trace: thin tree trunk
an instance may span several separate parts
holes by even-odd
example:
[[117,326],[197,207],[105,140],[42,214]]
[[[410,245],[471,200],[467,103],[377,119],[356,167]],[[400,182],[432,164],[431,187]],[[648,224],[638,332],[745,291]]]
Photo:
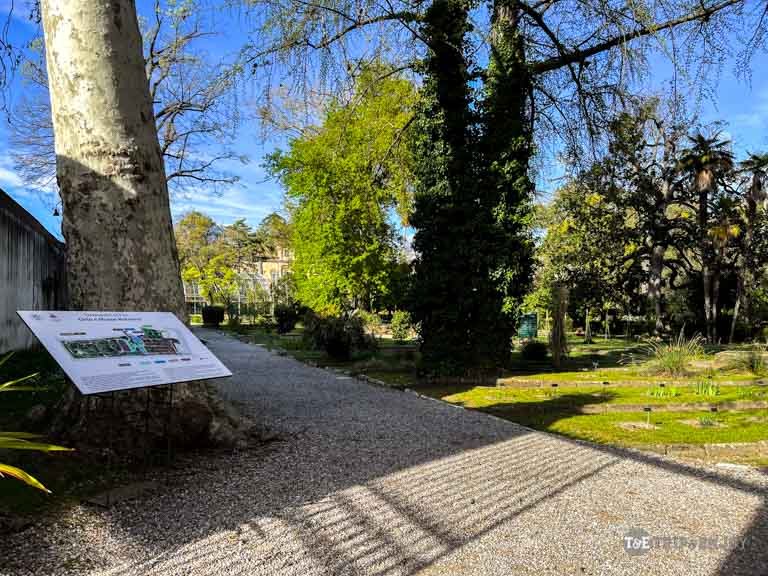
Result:
[[710,343],[714,343],[713,321],[712,314],[712,275],[708,265],[704,264],[702,271],[704,296],[704,307],[707,341]]
[[567,313],[568,289],[563,286],[553,286],[552,317],[552,328],[550,334],[550,345],[554,368],[559,369],[562,365],[562,361],[568,352],[566,328],[567,320]]
[[713,285],[712,253],[713,249],[711,241],[708,236],[709,215],[708,206],[708,201],[714,176],[710,170],[703,169],[696,174],[695,183],[699,199],[699,232],[701,236],[702,280],[703,286],[704,308],[707,339],[708,343],[714,343],[716,335],[713,313]]
[[654,334],[659,335],[663,332],[662,309],[661,295],[662,277],[665,247],[661,245],[655,245],[651,253],[650,270],[650,278],[648,294],[654,305],[655,321]]
[[[67,243],[69,292],[73,309],[170,311],[186,321],[185,305],[173,232],[164,167],[158,142],[134,1],[130,0],[42,0],[41,4],[57,162],[57,179],[63,206],[63,233]],[[204,383],[176,386],[174,394],[181,417],[175,419],[180,439],[199,438],[214,426],[214,403]],[[135,408],[140,392],[126,394],[120,408],[126,413]],[[66,412],[73,413],[78,400],[73,396]]]
[[590,308],[587,306],[585,316],[585,326],[584,343],[592,343],[592,337],[590,317]]
[[713,273],[712,278],[711,314],[712,330],[712,343],[718,343],[718,338],[717,327],[719,307],[720,279],[719,269]]
[[732,344],[734,340],[735,332],[739,316],[741,302],[743,289],[743,279],[740,273],[737,282],[737,289],[736,298],[729,336],[728,343]]

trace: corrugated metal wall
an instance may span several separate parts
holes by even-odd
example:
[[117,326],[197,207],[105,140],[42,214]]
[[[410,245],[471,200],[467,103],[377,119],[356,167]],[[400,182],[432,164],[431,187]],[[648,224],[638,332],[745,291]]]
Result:
[[16,311],[36,309],[45,310],[66,309],[66,258],[64,245],[53,236],[32,216],[4,192],[0,189],[0,353],[10,350],[27,348],[36,342],[35,338],[17,316]]

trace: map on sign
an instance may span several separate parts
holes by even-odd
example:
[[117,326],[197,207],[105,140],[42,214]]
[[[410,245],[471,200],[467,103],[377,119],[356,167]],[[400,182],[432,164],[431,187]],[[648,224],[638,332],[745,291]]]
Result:
[[81,392],[87,394],[231,376],[230,372],[174,314],[165,312],[96,312],[56,311],[19,311],[18,314]]

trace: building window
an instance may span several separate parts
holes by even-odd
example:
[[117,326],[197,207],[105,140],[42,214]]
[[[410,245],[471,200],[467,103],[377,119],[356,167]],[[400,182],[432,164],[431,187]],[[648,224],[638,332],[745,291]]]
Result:
[[279,277],[279,273],[277,271],[273,271],[272,273],[271,271],[271,278],[272,284],[275,284],[277,281]]

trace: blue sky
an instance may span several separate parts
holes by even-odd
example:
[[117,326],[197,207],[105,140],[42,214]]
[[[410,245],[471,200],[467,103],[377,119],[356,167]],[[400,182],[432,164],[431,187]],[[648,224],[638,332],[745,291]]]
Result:
[[[243,217],[254,227],[268,213],[282,209],[282,191],[277,183],[267,180],[262,166],[264,155],[284,142],[271,141],[263,142],[258,135],[260,130],[254,121],[243,125],[234,147],[236,152],[250,158],[247,163],[229,162],[226,169],[240,178],[239,183],[226,189],[220,195],[202,187],[174,195],[171,209],[175,217],[192,209],[204,211],[224,225]],[[750,83],[735,76],[733,62],[725,63],[714,99],[703,104],[702,119],[706,122],[721,120],[725,122],[726,134],[733,138],[737,155],[743,158],[746,150],[768,150],[768,76],[762,73],[768,63],[768,57],[758,53],[752,67],[754,73]],[[53,233],[60,237],[60,219],[52,215],[55,204],[54,198],[41,192],[26,189],[18,175],[14,172],[12,160],[9,154],[8,131],[6,123],[0,123],[0,186],[42,222]],[[213,57],[225,57],[236,52],[245,37],[246,22],[240,12],[223,10],[215,13],[217,27],[227,32],[212,39],[206,48]],[[544,170],[537,183],[538,187],[547,190],[555,186],[560,172],[554,160]],[[654,65],[649,82],[650,86],[665,79],[670,67],[658,58],[651,58]],[[26,38],[34,31],[20,19],[14,19],[14,33],[17,42]],[[255,91],[255,87],[246,87],[241,99],[245,112],[253,105],[248,95]],[[6,13],[11,0],[0,0],[0,13]],[[21,89],[17,82],[11,93],[11,98],[17,98]],[[15,0],[16,11],[23,13],[25,9],[21,0]],[[140,12],[149,4],[146,0],[138,0]]]

